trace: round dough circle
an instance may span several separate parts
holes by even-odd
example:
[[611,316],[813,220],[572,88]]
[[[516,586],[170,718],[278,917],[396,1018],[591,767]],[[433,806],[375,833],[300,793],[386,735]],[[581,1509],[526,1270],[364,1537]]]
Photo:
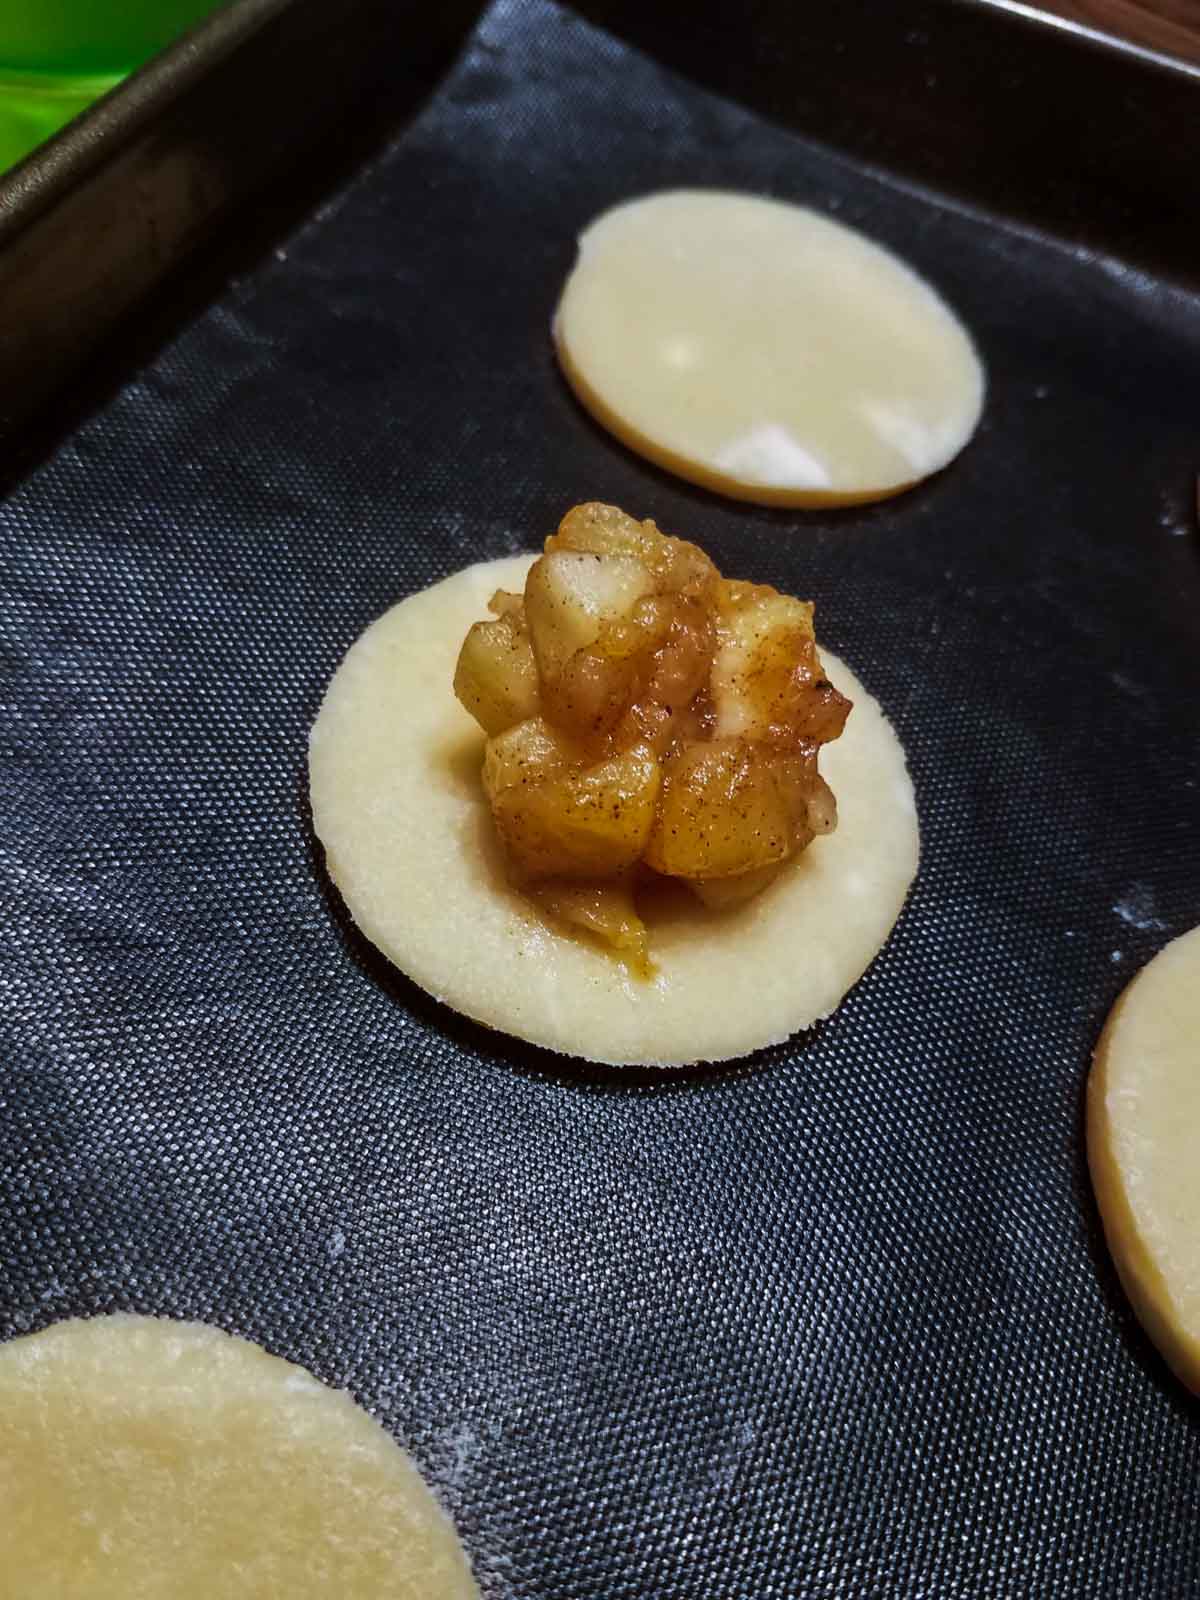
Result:
[[1125,1290],[1146,1329],[1177,1376],[1193,1391],[1200,1394],[1200,927],[1168,943],[1129,984],[1112,1009],[1097,1047],[1087,1092],[1087,1136],[1089,1164],[1106,1237]]
[[204,1600],[318,1600],[478,1600],[478,1591],[453,1529],[404,1451],[347,1395],[327,1388],[308,1373],[243,1340],[199,1324],[116,1315],[63,1323],[0,1347],[0,1505],[3,1509],[3,1593],[35,1600]]
[[484,735],[451,693],[460,643],[497,588],[521,591],[532,555],[479,564],[399,603],[367,629],[346,655],[330,683],[310,738],[312,816],[333,878],[363,933],[427,992],[481,1023],[551,1049],[609,1065],[678,1065],[735,1058],[780,1041],[831,1012],[879,951],[899,914],[918,865],[918,830],[912,789],[900,744],[877,704],[843,665],[823,651],[827,674],[855,703],[845,734],[821,752],[822,769],[839,801],[839,827],[813,843],[777,884],[737,912],[709,913],[684,889],[677,905],[650,923],[651,953],[659,975],[645,983],[597,948],[556,932],[509,886],[480,781]]
[[679,190],[629,201],[601,215],[580,235],[578,259],[562,293],[553,326],[558,355],[569,382],[594,417],[633,449],[682,476],[735,498],[776,505],[850,504],[893,495],[946,465],[966,445],[978,422],[984,394],[984,373],[971,339],[944,300],[905,263],[858,232],[802,207],[760,197],[719,191]]

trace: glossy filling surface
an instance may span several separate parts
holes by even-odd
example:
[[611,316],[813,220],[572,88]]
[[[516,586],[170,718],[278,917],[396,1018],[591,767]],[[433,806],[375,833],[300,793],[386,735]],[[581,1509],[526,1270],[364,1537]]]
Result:
[[546,914],[581,937],[593,938],[646,977],[654,968],[639,904],[670,884],[686,886],[704,905],[731,908],[763,892],[812,841],[836,828],[836,798],[818,769],[821,748],[840,737],[852,706],[825,675],[813,630],[813,605],[766,586],[724,578],[704,551],[610,505],[590,501],[570,509],[529,570],[522,593],[498,591],[489,602],[490,618],[471,625],[453,675],[455,695],[488,736],[481,777],[510,878]]

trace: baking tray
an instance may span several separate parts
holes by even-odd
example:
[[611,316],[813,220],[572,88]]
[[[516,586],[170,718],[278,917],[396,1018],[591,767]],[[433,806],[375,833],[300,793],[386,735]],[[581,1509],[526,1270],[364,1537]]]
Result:
[[[107,365],[126,369],[157,289],[170,282],[177,314],[206,296],[215,260],[251,255],[321,190],[343,179],[387,125],[405,113],[445,63],[479,9],[471,0],[444,0],[418,25],[390,0],[351,0],[334,7],[321,0],[235,0],[195,27],[0,179],[0,300],[7,309],[0,335],[0,446],[20,447],[20,429],[112,338]],[[210,274],[184,286],[178,269],[206,256]]]
[[[654,12],[503,0],[481,15],[451,68],[418,73],[376,155],[240,246],[235,227],[201,276],[162,282],[150,343],[123,323],[42,420],[38,459],[0,504],[3,663],[0,1020],[0,1335],[118,1307],[218,1322],[352,1390],[412,1451],[457,1519],[487,1591],[499,1598],[1181,1596],[1200,1588],[1198,1416],[1132,1321],[1104,1249],[1086,1176],[1080,1110],[1089,1053],[1107,1009],[1132,972],[1198,915],[1200,570],[1195,523],[1200,297],[1172,174],[1199,126],[1190,74],[983,7],[846,8],[823,25],[783,4]],[[882,700],[910,754],[924,834],[922,872],[892,942],[835,1016],[807,1036],[721,1072],[604,1074],[484,1033],[414,991],[358,939],[325,876],[306,812],[305,736],[329,673],[362,626],[400,596],[472,560],[531,546],[577,498],[606,497],[709,546],[725,567],[814,597],[824,636]],[[947,474],[894,502],[847,513],[759,511],[709,496],[631,457],[583,416],[555,372],[546,326],[580,226],[617,198],[682,182],[779,193],[864,227],[929,273],[975,331],[991,377],[983,428]],[[1147,138],[1173,105],[1171,149]]]

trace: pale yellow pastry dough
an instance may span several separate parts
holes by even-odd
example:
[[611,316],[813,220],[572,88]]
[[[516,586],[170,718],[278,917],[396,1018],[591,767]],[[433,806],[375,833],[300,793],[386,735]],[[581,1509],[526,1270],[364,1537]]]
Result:
[[1134,978],[1114,1006],[1097,1047],[1087,1093],[1088,1157],[1104,1230],[1122,1282],[1139,1317],[1173,1370],[1189,1388],[1200,1394],[1200,931],[1199,927],[1172,941]]
[[0,1596],[17,1600],[347,1600],[478,1600],[478,1591],[453,1529],[408,1458],[378,1424],[345,1395],[246,1341],[198,1324],[118,1315],[60,1324],[0,1347]]
[[984,392],[983,368],[964,327],[937,293],[901,260],[856,231],[805,208],[752,195],[680,189],[627,202],[603,214],[585,230],[552,327],[567,380],[598,420],[634,449],[683,476],[736,498],[771,504],[848,504],[889,496],[944,466],[965,445],[978,423]]
[[821,768],[838,798],[839,828],[814,842],[776,885],[735,912],[706,912],[686,890],[650,924],[651,954],[660,971],[654,981],[639,981],[607,953],[552,930],[508,883],[480,780],[484,736],[452,694],[451,684],[461,640],[497,588],[520,591],[533,556],[476,565],[398,604],[366,630],[341,663],[329,687],[310,738],[312,815],[333,877],[362,932],[421,987],[469,1017],[529,1041],[600,1063],[677,1064],[737,1057],[787,1037],[831,1012],[878,952],[900,912],[918,864],[918,833],[912,788],[899,742],[876,702],[836,658],[822,652],[829,676],[855,703],[844,735],[821,751]]

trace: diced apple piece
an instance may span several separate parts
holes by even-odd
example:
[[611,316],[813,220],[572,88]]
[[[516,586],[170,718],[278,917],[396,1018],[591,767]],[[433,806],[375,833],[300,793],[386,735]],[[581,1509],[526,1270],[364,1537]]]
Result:
[[[639,599],[628,617],[604,623],[595,641],[569,658],[557,682],[549,686],[542,695],[542,711],[556,727],[579,740],[594,741],[611,733],[628,713],[631,717],[608,749],[622,749],[644,739],[660,748],[657,738],[648,737],[648,729],[658,730],[661,719],[653,714],[653,703],[660,698],[656,688],[664,656],[670,651],[672,635],[679,632],[675,616],[683,602],[673,597],[650,595]],[[707,657],[699,674],[692,662],[692,695],[707,671]]]
[[717,569],[705,553],[691,542],[671,537],[666,537],[652,568],[660,590],[688,593],[699,596],[708,594],[719,576]]
[[815,636],[812,623],[814,604],[781,593],[769,585],[723,579],[718,582],[713,598],[714,606],[723,630],[728,630],[746,645],[750,645],[756,636],[781,628],[794,628],[809,638]]
[[636,602],[628,618],[604,627],[592,648],[610,657],[625,659],[655,650],[666,641],[673,627],[680,602],[674,597],[648,593]]
[[555,551],[541,558],[530,570],[525,592],[525,612],[543,690],[557,682],[572,655],[595,642],[605,623],[614,623],[628,616],[639,599],[650,592],[654,582],[644,564],[627,556],[600,557],[572,551]]
[[840,734],[850,705],[824,677],[813,636],[813,605],[779,594],[769,587],[723,582],[719,587],[718,647],[715,653],[710,682],[718,737],[739,737],[785,745],[801,739],[824,743]]
[[627,880],[593,883],[564,880],[549,880],[528,887],[529,895],[547,914],[596,939],[627,962],[638,977],[653,976],[653,967],[649,960],[646,928],[636,911],[631,886]]
[[659,765],[651,749],[639,744],[613,758],[591,766],[562,767],[562,748],[542,722],[521,725],[489,743],[484,766],[484,783],[498,832],[518,877],[530,881],[549,877],[609,878],[630,870],[641,856],[652,828],[660,783]]
[[672,609],[670,625],[655,655],[653,670],[646,688],[647,697],[665,705],[672,713],[686,708],[708,681],[714,642],[713,630],[706,607],[700,602],[683,597],[676,597],[670,602]]
[[497,617],[512,616],[519,619],[520,625],[524,628],[524,595],[503,590],[496,590],[488,603],[488,609]]
[[536,715],[539,707],[538,676],[528,635],[508,613],[494,621],[474,623],[467,635],[458,658],[453,684],[455,695],[490,737]]
[[812,606],[779,594],[766,587],[723,583],[718,626],[718,644],[713,661],[710,682],[718,737],[770,738],[772,726],[786,726],[795,696],[793,678],[802,647],[813,640]]
[[621,719],[630,703],[636,679],[636,659],[632,657],[612,657],[592,647],[575,653],[566,664],[560,677],[543,698],[545,711],[555,724],[579,739],[595,739],[609,732]]
[[634,700],[611,732],[610,741],[614,748],[621,749],[638,743],[648,745],[661,760],[673,741],[675,719],[667,706],[648,698]]
[[571,752],[543,719],[536,717],[521,723],[490,739],[485,748],[483,779],[485,790],[490,795],[514,788],[530,788],[557,774],[569,760]]
[[814,667],[807,694],[798,713],[796,730],[800,737],[819,745],[831,742],[840,737],[853,704],[835,688],[825,675],[815,645],[810,645]]
[[556,534],[546,541],[545,549],[548,553],[561,550],[607,556],[618,555],[644,558],[653,548],[652,538],[647,535],[647,525],[616,507],[599,502],[588,502],[573,507],[562,519]]
[[787,799],[776,779],[769,754],[743,740],[734,738],[690,745],[663,764],[663,784],[658,813],[644,856],[648,865],[660,873],[692,880],[729,877],[761,869],[787,858],[793,851],[792,819]]
[[802,742],[788,749],[764,749],[764,754],[770,762],[779,788],[789,808],[795,849],[802,849],[818,834],[832,833],[837,824],[836,802],[832,792],[818,770],[819,746],[810,742]]
[[687,541],[664,535],[652,520],[638,521],[615,507],[596,502],[576,506],[563,518],[557,533],[546,542],[546,551],[577,551],[607,557],[620,555],[637,559],[651,572],[658,590],[679,591],[690,585],[694,589],[704,588],[718,578],[717,569],[700,548]]

